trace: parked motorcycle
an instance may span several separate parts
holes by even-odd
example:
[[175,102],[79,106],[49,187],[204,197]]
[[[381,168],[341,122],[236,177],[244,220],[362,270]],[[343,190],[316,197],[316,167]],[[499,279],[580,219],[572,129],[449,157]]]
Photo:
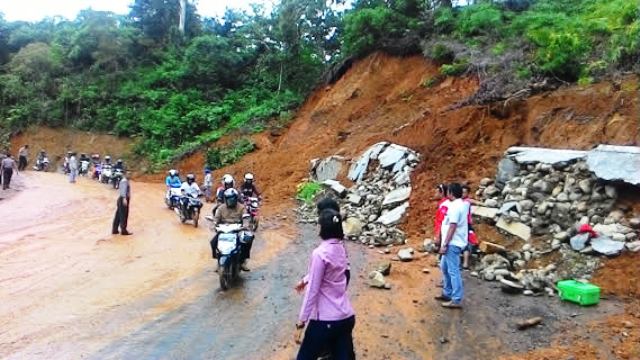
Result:
[[185,196],[181,195],[179,202],[180,202],[174,209],[179,218],[182,223],[186,223],[186,221],[192,220],[195,227],[197,228],[199,222],[200,212],[203,205],[201,200],[195,197],[189,196]]
[[238,277],[241,269],[241,265],[245,259],[244,258],[243,247],[250,245],[254,238],[253,233],[246,231],[242,231],[242,224],[221,224],[215,227],[218,238],[218,246],[217,244],[220,286],[222,290],[227,290]]
[[91,164],[89,160],[81,160],[80,163],[79,175],[83,176],[87,176],[89,171],[90,165]]
[[110,180],[112,185],[114,189],[118,189],[119,187],[120,181],[122,180],[124,172],[121,168],[117,168],[115,169],[114,169]]
[[102,170],[100,176],[100,182],[106,184],[108,184],[111,178],[113,173],[113,169],[111,165],[107,164],[102,165]]
[[180,198],[182,197],[181,190],[180,188],[170,188],[165,194],[165,203],[169,209],[173,209],[180,206]]
[[257,231],[259,223],[259,211],[260,203],[258,197],[249,197],[245,199],[245,206],[250,216],[250,228],[253,232]]
[[33,167],[33,169],[37,171],[42,171],[44,172],[48,171],[49,164],[49,160],[46,156],[42,159],[37,159],[35,164]]

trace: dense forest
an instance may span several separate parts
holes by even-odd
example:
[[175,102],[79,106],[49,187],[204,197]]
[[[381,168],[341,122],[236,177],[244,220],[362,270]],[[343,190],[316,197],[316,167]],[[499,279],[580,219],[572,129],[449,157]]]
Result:
[[[209,145],[228,132],[239,128],[249,132],[262,131],[268,123],[286,124],[309,92],[332,73],[339,72],[339,66],[378,50],[400,55],[421,53],[441,65],[441,77],[424,80],[424,86],[432,86],[446,76],[472,75],[481,78],[481,92],[472,102],[495,101],[538,83],[588,83],[627,72],[640,72],[640,0],[537,0],[473,1],[464,7],[446,0],[358,0],[346,3],[340,0],[282,0],[268,12],[256,4],[251,11],[228,10],[222,18],[202,18],[191,1],[183,12],[180,0],[134,0],[127,15],[89,10],[80,11],[76,19],[49,18],[36,22],[6,22],[0,15],[0,129],[4,138],[33,124],[70,127],[136,137],[136,154],[160,166],[194,150]],[[209,161],[213,166],[229,162],[254,148],[248,141],[239,141],[230,148],[210,152]]]

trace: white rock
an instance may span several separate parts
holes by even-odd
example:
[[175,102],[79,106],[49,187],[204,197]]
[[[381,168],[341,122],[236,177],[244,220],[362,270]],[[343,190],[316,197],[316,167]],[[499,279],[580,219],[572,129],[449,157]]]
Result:
[[625,234],[618,233],[614,233],[613,235],[612,233],[611,239],[615,241],[622,241],[622,242],[626,241],[626,238]]
[[472,215],[487,219],[493,219],[497,216],[498,212],[498,208],[493,208],[481,206],[472,206]]
[[629,251],[634,252],[639,252],[640,250],[640,241],[633,241],[635,242],[630,242],[625,245]]
[[413,249],[409,248],[404,248],[406,249],[401,249],[398,253],[398,258],[402,261],[409,261],[413,260]]
[[614,241],[609,238],[604,236],[600,236],[591,240],[591,246],[593,250],[604,255],[611,256],[619,254],[625,247],[625,243],[618,241]]
[[386,195],[383,201],[383,207],[393,207],[393,206],[404,202],[408,200],[411,194],[412,188],[410,187],[402,187],[392,191]]
[[605,192],[606,196],[612,199],[618,198],[617,197],[617,189],[612,185],[606,185],[605,188]]
[[405,202],[405,203],[387,212],[382,214],[376,221],[376,222],[387,226],[394,225],[398,224],[403,218],[409,206],[409,202]]
[[382,273],[378,271],[373,271],[369,273],[369,277],[368,282],[369,286],[377,288],[384,288],[386,282]]
[[593,230],[600,234],[611,237],[616,233],[627,234],[633,232],[633,229],[620,224],[610,224],[608,225],[598,224],[593,227]]
[[519,222],[507,223],[502,216],[498,221],[496,225],[499,228],[507,232],[508,233],[518,237],[526,241],[528,241],[531,237],[531,228],[528,226]]

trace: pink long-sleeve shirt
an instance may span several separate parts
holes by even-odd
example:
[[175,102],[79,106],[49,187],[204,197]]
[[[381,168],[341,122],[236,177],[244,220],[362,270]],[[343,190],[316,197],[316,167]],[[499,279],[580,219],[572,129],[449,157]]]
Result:
[[322,242],[312,253],[308,276],[304,276],[308,283],[299,317],[299,321],[306,322],[310,320],[333,321],[346,319],[354,315],[354,312],[346,292],[347,286],[345,272],[348,266],[348,261],[345,247],[340,239],[329,239]]

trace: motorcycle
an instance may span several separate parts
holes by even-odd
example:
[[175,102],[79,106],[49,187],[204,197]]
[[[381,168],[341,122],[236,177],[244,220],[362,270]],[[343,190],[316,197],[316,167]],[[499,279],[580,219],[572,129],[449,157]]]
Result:
[[112,176],[113,172],[112,166],[108,164],[106,164],[102,166],[102,170],[100,174],[100,178],[99,178],[101,183],[108,184]]
[[90,161],[86,160],[81,160],[80,163],[79,175],[83,176],[87,176],[90,166]]
[[200,212],[203,205],[201,200],[195,197],[189,196],[182,196],[182,194],[176,207],[173,208],[180,220],[182,224],[189,220],[192,220],[194,224],[194,227],[198,227]]
[[122,179],[124,172],[122,169],[118,168],[117,168],[115,169],[114,169],[110,180],[114,189],[118,189],[119,187],[120,182]]
[[98,163],[99,164],[94,164],[94,168],[92,178],[94,180],[100,180],[101,176],[102,169],[102,165]]
[[169,209],[173,209],[180,206],[181,190],[180,188],[171,188],[166,192],[165,197],[165,203]]
[[242,224],[221,224],[215,227],[218,238],[217,252],[218,252],[218,267],[220,286],[222,290],[227,290],[239,275],[241,269],[241,265],[244,260],[243,247],[248,246],[253,241],[254,235],[250,232],[246,231],[242,231]]
[[257,231],[259,224],[259,211],[260,203],[258,198],[254,197],[246,197],[245,200],[245,206],[250,216],[250,228],[253,232]]
[[33,167],[33,169],[37,171],[42,171],[44,172],[48,171],[49,164],[49,160],[46,156],[42,159],[37,159],[35,164]]

